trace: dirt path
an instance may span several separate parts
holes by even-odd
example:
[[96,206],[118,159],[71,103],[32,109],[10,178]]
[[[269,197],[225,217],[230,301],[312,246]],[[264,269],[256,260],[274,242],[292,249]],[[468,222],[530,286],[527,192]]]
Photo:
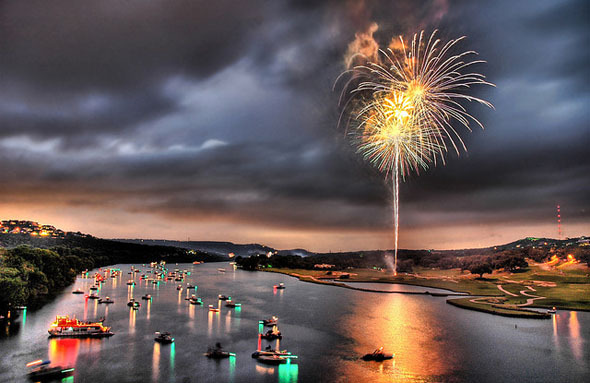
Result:
[[515,296],[515,297],[519,295],[517,294],[515,294],[508,291],[503,288],[502,285],[497,285],[498,289],[504,293],[511,296]]
[[532,305],[535,300],[544,299],[547,297],[533,295],[526,292],[528,291],[525,290],[523,290],[519,292],[521,294],[528,297],[532,297],[528,299],[527,299],[526,303],[516,305],[521,307],[523,306],[527,306]]

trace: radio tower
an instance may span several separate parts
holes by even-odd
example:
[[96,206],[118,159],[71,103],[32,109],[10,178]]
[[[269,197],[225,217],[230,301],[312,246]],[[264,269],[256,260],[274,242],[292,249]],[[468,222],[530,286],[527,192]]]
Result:
[[557,205],[557,221],[558,235],[558,239],[561,240],[562,238],[561,220],[560,207],[560,205]]

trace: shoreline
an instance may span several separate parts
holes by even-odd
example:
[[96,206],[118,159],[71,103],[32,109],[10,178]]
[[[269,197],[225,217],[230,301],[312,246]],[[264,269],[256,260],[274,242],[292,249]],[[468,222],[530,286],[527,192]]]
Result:
[[[466,298],[461,298],[447,299],[446,303],[459,308],[491,314],[506,317],[530,319],[551,319],[551,314],[520,308],[497,307],[497,305],[477,306],[469,302],[465,303],[464,300],[475,297],[500,297],[504,295],[500,294],[472,294],[467,291],[461,291],[455,290],[417,283],[413,283],[406,281],[393,282],[385,281],[378,281],[362,280],[348,281],[345,283],[374,283],[397,284],[414,286],[418,286],[426,288],[433,288],[450,291],[449,295],[445,293],[418,292],[388,291],[361,288],[348,285],[344,283],[330,281],[326,281],[307,275],[302,275],[292,272],[280,270],[268,270],[256,270],[259,271],[277,273],[296,278],[303,282],[313,283],[350,289],[365,292],[390,294],[392,293],[412,295],[427,295],[440,297],[451,296],[456,297],[461,296]],[[566,308],[557,308],[560,310],[589,312],[590,309],[578,308],[574,309]],[[527,306],[531,308],[547,309],[547,307],[535,305]],[[464,297],[467,293],[468,297]]]

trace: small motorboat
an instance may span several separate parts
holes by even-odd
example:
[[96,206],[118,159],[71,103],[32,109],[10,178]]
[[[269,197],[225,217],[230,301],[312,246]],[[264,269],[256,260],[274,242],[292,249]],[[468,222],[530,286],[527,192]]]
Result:
[[140,307],[140,303],[134,300],[136,299],[132,298],[128,303],[127,306],[131,307],[135,309]]
[[366,361],[382,361],[394,358],[394,354],[388,354],[383,352],[383,347],[380,347],[372,353],[365,354],[365,355],[360,358]]
[[133,280],[129,280],[127,283],[127,285],[131,285],[131,286],[135,285],[135,282]]
[[232,308],[241,307],[241,303],[236,303],[231,300],[227,300],[225,306],[228,307]]
[[186,288],[189,289],[194,289],[195,287],[195,286],[189,283],[188,282]]
[[220,272],[225,273],[226,271],[226,270],[222,268],[219,268],[217,269],[219,273]]
[[172,338],[170,333],[168,332],[157,332],[155,333],[156,337],[153,339],[156,341],[163,344],[169,344],[174,342],[174,338]]
[[259,362],[267,364],[273,364],[273,365],[285,363],[289,360],[297,357],[293,356],[271,355],[262,355],[256,358]]
[[72,291],[73,294],[84,294],[84,291],[78,288],[78,289]]
[[141,299],[146,300],[151,300],[151,298],[152,298],[150,294],[146,294],[142,296]]
[[98,303],[103,304],[110,304],[114,303],[114,300],[110,299],[111,298],[107,296],[106,298],[102,298],[98,300]]
[[208,358],[212,358],[216,359],[227,358],[231,356],[235,356],[235,354],[230,352],[224,351],[223,352],[222,347],[220,343],[216,343],[216,344],[215,348],[211,348],[210,346],[205,354]]
[[227,301],[225,300],[231,300],[231,297],[224,295],[219,294],[218,297],[219,300]]
[[265,333],[261,335],[261,338],[268,340],[282,339],[282,337],[281,333],[278,329],[274,328],[276,329],[269,330]]
[[556,311],[556,307],[553,307],[546,312],[549,314],[556,314],[557,310]]
[[87,297],[90,299],[100,299],[100,298],[96,293],[92,293]]
[[98,290],[98,286],[92,286],[91,285],[90,290],[94,291]]
[[189,298],[189,302],[192,304],[197,305],[202,305],[203,303],[201,298],[199,298],[192,296],[194,297]]
[[220,312],[220,309],[215,307],[214,306],[210,304],[208,307],[209,311],[214,312]]
[[176,289],[180,291],[181,289],[182,291],[182,286],[180,285],[178,285]]
[[258,358],[261,356],[275,356],[273,355],[280,356],[291,356],[292,354],[286,350],[275,350],[270,347],[272,346],[268,346],[265,350],[259,350],[255,351],[252,355],[252,358]]
[[276,316],[272,316],[272,317],[267,319],[263,319],[261,322],[266,326],[273,326],[277,325],[278,321],[279,318]]
[[39,382],[40,381],[47,381],[58,380],[63,378],[68,377],[73,375],[74,369],[69,367],[65,368],[61,366],[50,366],[51,361],[43,361],[39,360],[39,361],[32,362],[27,364],[27,367],[38,366],[29,372],[28,375],[29,379]]
[[277,285],[272,286],[276,289],[285,289],[285,287],[284,283],[280,282],[282,283],[280,283]]

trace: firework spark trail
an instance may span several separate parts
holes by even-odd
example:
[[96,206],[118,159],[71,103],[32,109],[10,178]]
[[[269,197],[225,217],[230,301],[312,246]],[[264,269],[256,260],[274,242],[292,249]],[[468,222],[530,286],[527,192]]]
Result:
[[486,81],[484,75],[474,72],[463,73],[472,66],[485,62],[481,60],[470,60],[470,56],[478,54],[474,51],[466,51],[452,56],[451,52],[464,37],[452,40],[441,46],[435,30],[427,40],[423,33],[415,34],[408,50],[402,36],[400,49],[379,50],[381,57],[377,62],[366,59],[366,63],[356,66],[343,74],[353,74],[342,90],[341,101],[350,96],[344,105],[341,117],[350,111],[349,124],[353,125],[352,133],[357,149],[365,159],[388,177],[391,171],[393,199],[394,243],[394,274],[397,270],[399,211],[399,179],[416,172],[440,161],[444,164],[449,144],[459,155],[459,147],[467,148],[453,124],[457,124],[471,131],[471,121],[483,129],[483,124],[470,114],[462,103],[474,102],[493,108],[492,104],[482,99],[463,93],[473,85],[494,85]]

